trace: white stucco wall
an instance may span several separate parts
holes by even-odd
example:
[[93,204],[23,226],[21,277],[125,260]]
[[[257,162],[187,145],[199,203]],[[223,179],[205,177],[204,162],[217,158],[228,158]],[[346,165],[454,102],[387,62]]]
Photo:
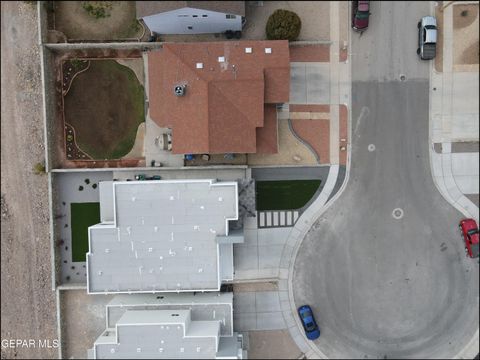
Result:
[[230,30],[236,31],[242,29],[242,17],[238,15],[233,19],[226,19],[227,14],[216,12],[190,8],[184,8],[149,16],[142,18],[151,31],[160,34],[191,34],[214,33],[221,33]]

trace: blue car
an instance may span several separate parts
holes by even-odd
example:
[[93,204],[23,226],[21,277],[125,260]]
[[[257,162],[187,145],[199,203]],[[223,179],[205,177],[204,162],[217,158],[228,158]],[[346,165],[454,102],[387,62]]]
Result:
[[304,305],[298,308],[298,312],[307,337],[308,339],[313,340],[317,339],[320,335],[320,330],[314,318],[312,310],[309,305]]

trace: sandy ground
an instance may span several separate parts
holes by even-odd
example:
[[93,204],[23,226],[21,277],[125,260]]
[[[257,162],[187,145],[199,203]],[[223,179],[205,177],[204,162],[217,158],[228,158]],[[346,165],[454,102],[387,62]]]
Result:
[[298,348],[287,330],[271,330],[267,331],[249,331],[249,346],[248,357],[251,359],[298,359],[302,354]]
[[137,38],[141,36],[144,30],[141,26],[136,30],[134,26],[136,18],[135,1],[111,1],[113,7],[109,11],[110,15],[109,17],[97,19],[89,14],[83,9],[81,1],[57,1],[55,11],[55,29],[64,33],[68,39],[77,40],[97,40],[110,39]]
[[62,326],[63,358],[67,359],[74,358],[79,359],[86,358],[87,354],[87,349],[92,348],[94,341],[104,332],[106,325],[106,304],[114,297],[110,295],[88,295],[86,290],[68,290],[60,292],[60,301],[62,321]]
[[[15,2],[7,2],[1,1],[1,47],[2,53],[1,74],[1,206],[2,212],[1,225],[1,339],[43,339],[52,341],[57,338],[55,294],[52,290],[51,281],[47,180],[46,175],[34,175],[32,169],[35,163],[44,161],[44,151],[40,62],[36,16],[36,5],[31,5],[21,1]],[[57,356],[57,349],[21,348],[7,348],[1,347],[1,358],[53,358]]]
[[263,1],[263,6],[252,6],[252,2],[246,1],[246,24],[243,30],[243,39],[253,39],[257,40],[266,38],[265,29],[268,18],[276,9],[283,9],[292,11],[298,14],[302,22],[302,28],[298,40],[329,40],[330,31],[329,12],[330,1]]
[[437,20],[437,29],[438,27],[437,36],[437,53],[434,62],[435,70],[438,72],[443,72],[443,37],[444,27],[443,20],[444,16],[443,15],[443,11],[441,11],[443,5],[443,1],[439,1],[437,7],[435,7],[435,16]]
[[248,166],[257,165],[314,165],[318,164],[314,154],[302,143],[295,137],[289,128],[288,120],[284,119],[278,119],[278,141],[279,145],[277,154],[248,154]]
[[[479,64],[479,5],[478,4],[467,4],[453,5],[453,57],[454,65],[464,65]],[[478,65],[473,67],[473,71],[478,71]],[[463,11],[467,11],[467,15],[463,16],[461,15]]]

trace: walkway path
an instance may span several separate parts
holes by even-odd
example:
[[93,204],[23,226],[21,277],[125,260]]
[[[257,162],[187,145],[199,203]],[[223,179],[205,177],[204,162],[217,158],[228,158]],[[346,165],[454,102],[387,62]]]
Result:
[[[479,221],[478,195],[479,191],[479,155],[478,151],[479,131],[479,84],[478,64],[476,72],[460,72],[454,70],[453,52],[454,44],[453,13],[455,5],[443,7],[443,24],[439,24],[440,31],[443,31],[443,72],[437,72],[431,63],[430,106],[430,152],[431,164],[434,181],[440,192],[450,203],[467,217],[472,217]],[[470,143],[469,150],[465,145],[465,141]],[[478,4],[479,2],[467,2]]]

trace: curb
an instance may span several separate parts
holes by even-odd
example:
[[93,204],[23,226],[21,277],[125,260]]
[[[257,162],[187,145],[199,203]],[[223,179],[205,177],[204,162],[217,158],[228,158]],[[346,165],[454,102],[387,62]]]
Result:
[[[438,73],[435,69],[433,63],[430,63],[429,70],[429,126],[428,130],[429,156],[430,169],[433,182],[435,186],[445,200],[466,217],[475,218],[478,223],[479,215],[478,209],[460,190],[456,184],[451,169],[451,156],[446,157],[445,154],[436,154],[433,149],[433,143],[432,139],[433,131],[432,100],[432,77],[434,76],[443,78],[445,71]],[[434,13],[435,6],[434,2],[430,2],[430,7],[431,13]],[[448,181],[448,187],[447,185],[446,178]],[[476,210],[472,209],[472,205]]]
[[[464,203],[467,201],[467,206],[470,202],[460,191],[456,185],[451,172],[451,161],[449,165],[447,176],[452,178],[453,182],[455,185],[454,190],[461,194],[456,201],[452,198],[445,183],[444,170],[442,154],[437,155],[441,160],[439,161],[440,169],[436,169],[434,165],[435,161],[434,157],[437,156],[433,149],[432,135],[433,131],[432,102],[432,76],[444,76],[444,71],[440,73],[436,71],[432,63],[430,63],[429,84],[429,116],[428,120],[429,148],[429,160],[432,179],[435,186],[444,199],[451,205],[467,217],[475,217],[478,223],[478,206],[477,209],[476,216],[471,216],[468,210],[461,205],[460,201]],[[454,358],[457,359],[462,359],[467,358],[472,359],[478,355],[479,343],[479,328],[464,347]],[[430,6],[431,14],[435,12],[435,2],[430,2]],[[437,170],[437,175],[434,171]],[[439,182],[441,179],[442,183]]]
[[[328,199],[328,195],[322,207],[312,214],[309,214],[308,210],[299,217],[288,238],[283,251],[279,269],[279,295],[281,303],[282,313],[289,332],[294,341],[306,358],[311,359],[327,359],[328,357],[320,350],[316,344],[306,338],[305,334],[300,330],[302,327],[296,313],[293,291],[293,272],[296,257],[302,242],[311,227],[321,216],[343,193],[348,183],[349,179],[351,165],[352,137],[352,122],[351,99],[351,64],[347,57],[350,85],[348,91],[349,99],[346,105],[348,109],[348,118],[347,125],[348,131],[347,154],[347,160],[345,170],[345,178],[340,188],[334,196]],[[322,196],[328,188],[325,183],[324,188],[315,201],[311,204],[310,209],[312,205],[323,200]],[[347,36],[350,50],[350,29]],[[286,282],[288,291],[281,291],[285,286]],[[331,175],[330,171],[327,178],[327,183]],[[337,167],[337,172],[340,165],[332,165]],[[338,176],[338,171],[334,179],[336,180]],[[308,215],[309,221],[304,220]],[[350,11],[350,6],[348,6],[348,14]],[[282,288],[280,285],[282,281]]]

